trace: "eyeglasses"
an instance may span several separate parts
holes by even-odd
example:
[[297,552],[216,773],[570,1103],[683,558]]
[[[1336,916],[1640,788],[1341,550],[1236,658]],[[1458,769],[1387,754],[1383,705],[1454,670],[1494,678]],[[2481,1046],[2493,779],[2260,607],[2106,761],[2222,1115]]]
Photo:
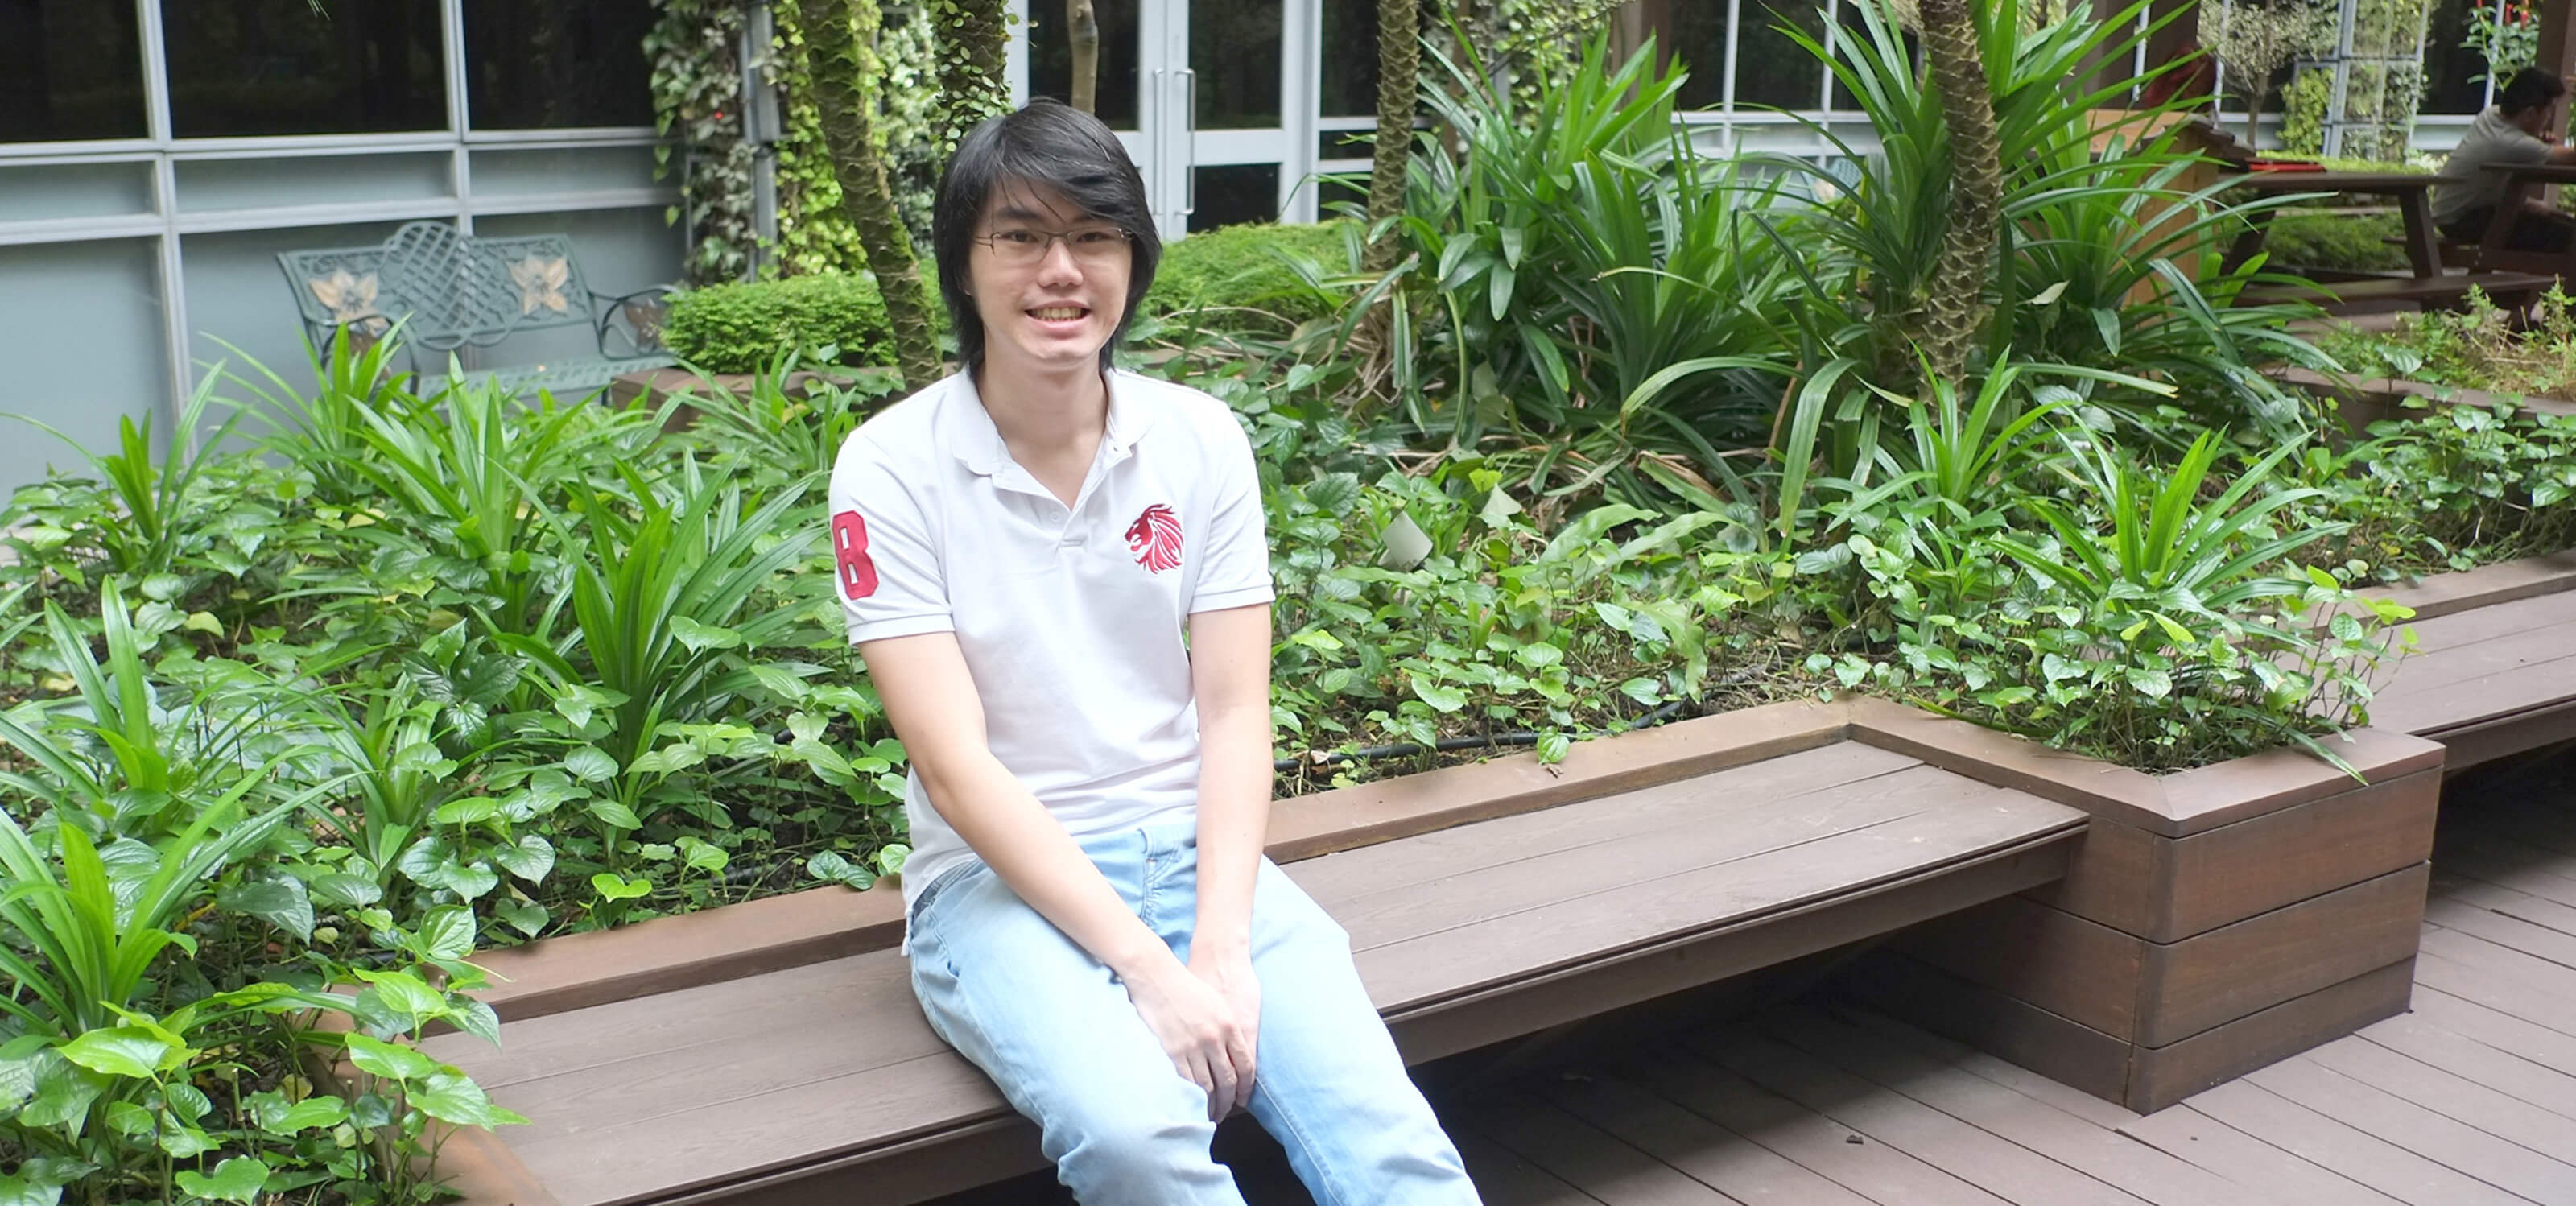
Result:
[[1127,253],[1131,237],[1125,229],[1114,226],[1092,226],[1068,231],[1047,231],[1030,228],[1003,228],[975,239],[991,251],[996,262],[1007,267],[1031,267],[1044,260],[1052,243],[1061,239],[1076,262],[1088,268],[1117,261]]

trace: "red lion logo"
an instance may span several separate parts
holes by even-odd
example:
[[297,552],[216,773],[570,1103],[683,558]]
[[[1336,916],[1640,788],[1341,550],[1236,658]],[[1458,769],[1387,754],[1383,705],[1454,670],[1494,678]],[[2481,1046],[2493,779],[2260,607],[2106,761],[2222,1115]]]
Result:
[[1152,573],[1159,573],[1179,567],[1182,559],[1182,528],[1179,518],[1167,504],[1155,504],[1147,507],[1125,532],[1125,540],[1138,563]]

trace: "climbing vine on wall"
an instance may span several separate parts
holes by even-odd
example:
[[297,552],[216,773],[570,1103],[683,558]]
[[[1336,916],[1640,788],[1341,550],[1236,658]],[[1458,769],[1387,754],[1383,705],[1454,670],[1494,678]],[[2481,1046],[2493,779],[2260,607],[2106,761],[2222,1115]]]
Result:
[[[1483,61],[1490,78],[1510,83],[1519,113],[1532,113],[1542,81],[1572,70],[1579,62],[1583,39],[1602,26],[1624,0],[1442,0],[1426,30],[1430,43],[1463,68],[1469,62],[1456,37],[1462,31]],[[1423,60],[1423,86],[1453,88],[1453,84],[1433,60]]]
[[752,183],[753,148],[745,140],[740,105],[740,65],[737,51],[747,15],[743,0],[654,0],[659,16],[644,40],[658,127],[664,140],[656,146],[657,174],[668,177],[677,158],[682,201],[666,212],[666,221],[687,226],[691,251],[684,268],[684,279],[694,285],[738,279],[747,272],[756,237]]
[[[777,150],[778,234],[774,260],[778,276],[863,270],[867,263],[856,234],[841,211],[841,198],[809,83],[800,70],[806,56],[790,52],[803,42],[794,4],[775,7],[776,46],[761,64],[766,78],[779,92],[782,128]],[[932,25],[927,4],[887,4],[876,57],[884,69],[875,121],[898,210],[917,248],[929,247],[930,208],[939,165],[932,134],[936,87]]]

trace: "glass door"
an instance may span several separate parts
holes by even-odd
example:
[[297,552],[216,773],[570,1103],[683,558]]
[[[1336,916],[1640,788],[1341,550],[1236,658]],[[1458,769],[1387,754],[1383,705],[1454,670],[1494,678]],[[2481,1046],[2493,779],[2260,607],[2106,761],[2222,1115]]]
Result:
[[[1315,7],[1319,0],[1222,0],[1191,7],[1187,0],[1092,0],[1101,35],[1094,109],[1119,136],[1142,171],[1161,235],[1168,241],[1211,226],[1276,218],[1311,156],[1298,155],[1290,131],[1311,126],[1311,87],[1290,80],[1312,72],[1292,46],[1290,14]],[[1029,39],[1025,47],[1027,94],[1070,99],[1072,66],[1064,0],[1023,0]]]

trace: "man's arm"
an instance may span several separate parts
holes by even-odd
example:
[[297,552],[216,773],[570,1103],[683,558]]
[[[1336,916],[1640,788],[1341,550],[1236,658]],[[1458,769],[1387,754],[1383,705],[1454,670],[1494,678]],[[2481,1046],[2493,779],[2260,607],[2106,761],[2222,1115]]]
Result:
[[911,764],[935,809],[1012,891],[1115,973],[1181,1074],[1210,1092],[1212,1115],[1248,1091],[1250,1037],[1235,1023],[1219,991],[1192,973],[1132,911],[1057,820],[989,750],[980,697],[952,632],[937,632],[861,643],[859,649]]
[[1250,959],[1250,917],[1271,800],[1274,759],[1269,705],[1270,607],[1265,603],[1193,613],[1189,620],[1192,683],[1200,728],[1197,875],[1198,896],[1188,970],[1222,996],[1240,1030],[1234,1106],[1248,1106],[1255,1076],[1262,993]]
[[1193,614],[1190,618],[1191,671],[1201,734],[1198,822],[1198,901],[1193,949],[1220,953],[1247,946],[1254,879],[1265,840],[1273,783],[1273,748],[1269,693],[1270,607],[1262,604]]

